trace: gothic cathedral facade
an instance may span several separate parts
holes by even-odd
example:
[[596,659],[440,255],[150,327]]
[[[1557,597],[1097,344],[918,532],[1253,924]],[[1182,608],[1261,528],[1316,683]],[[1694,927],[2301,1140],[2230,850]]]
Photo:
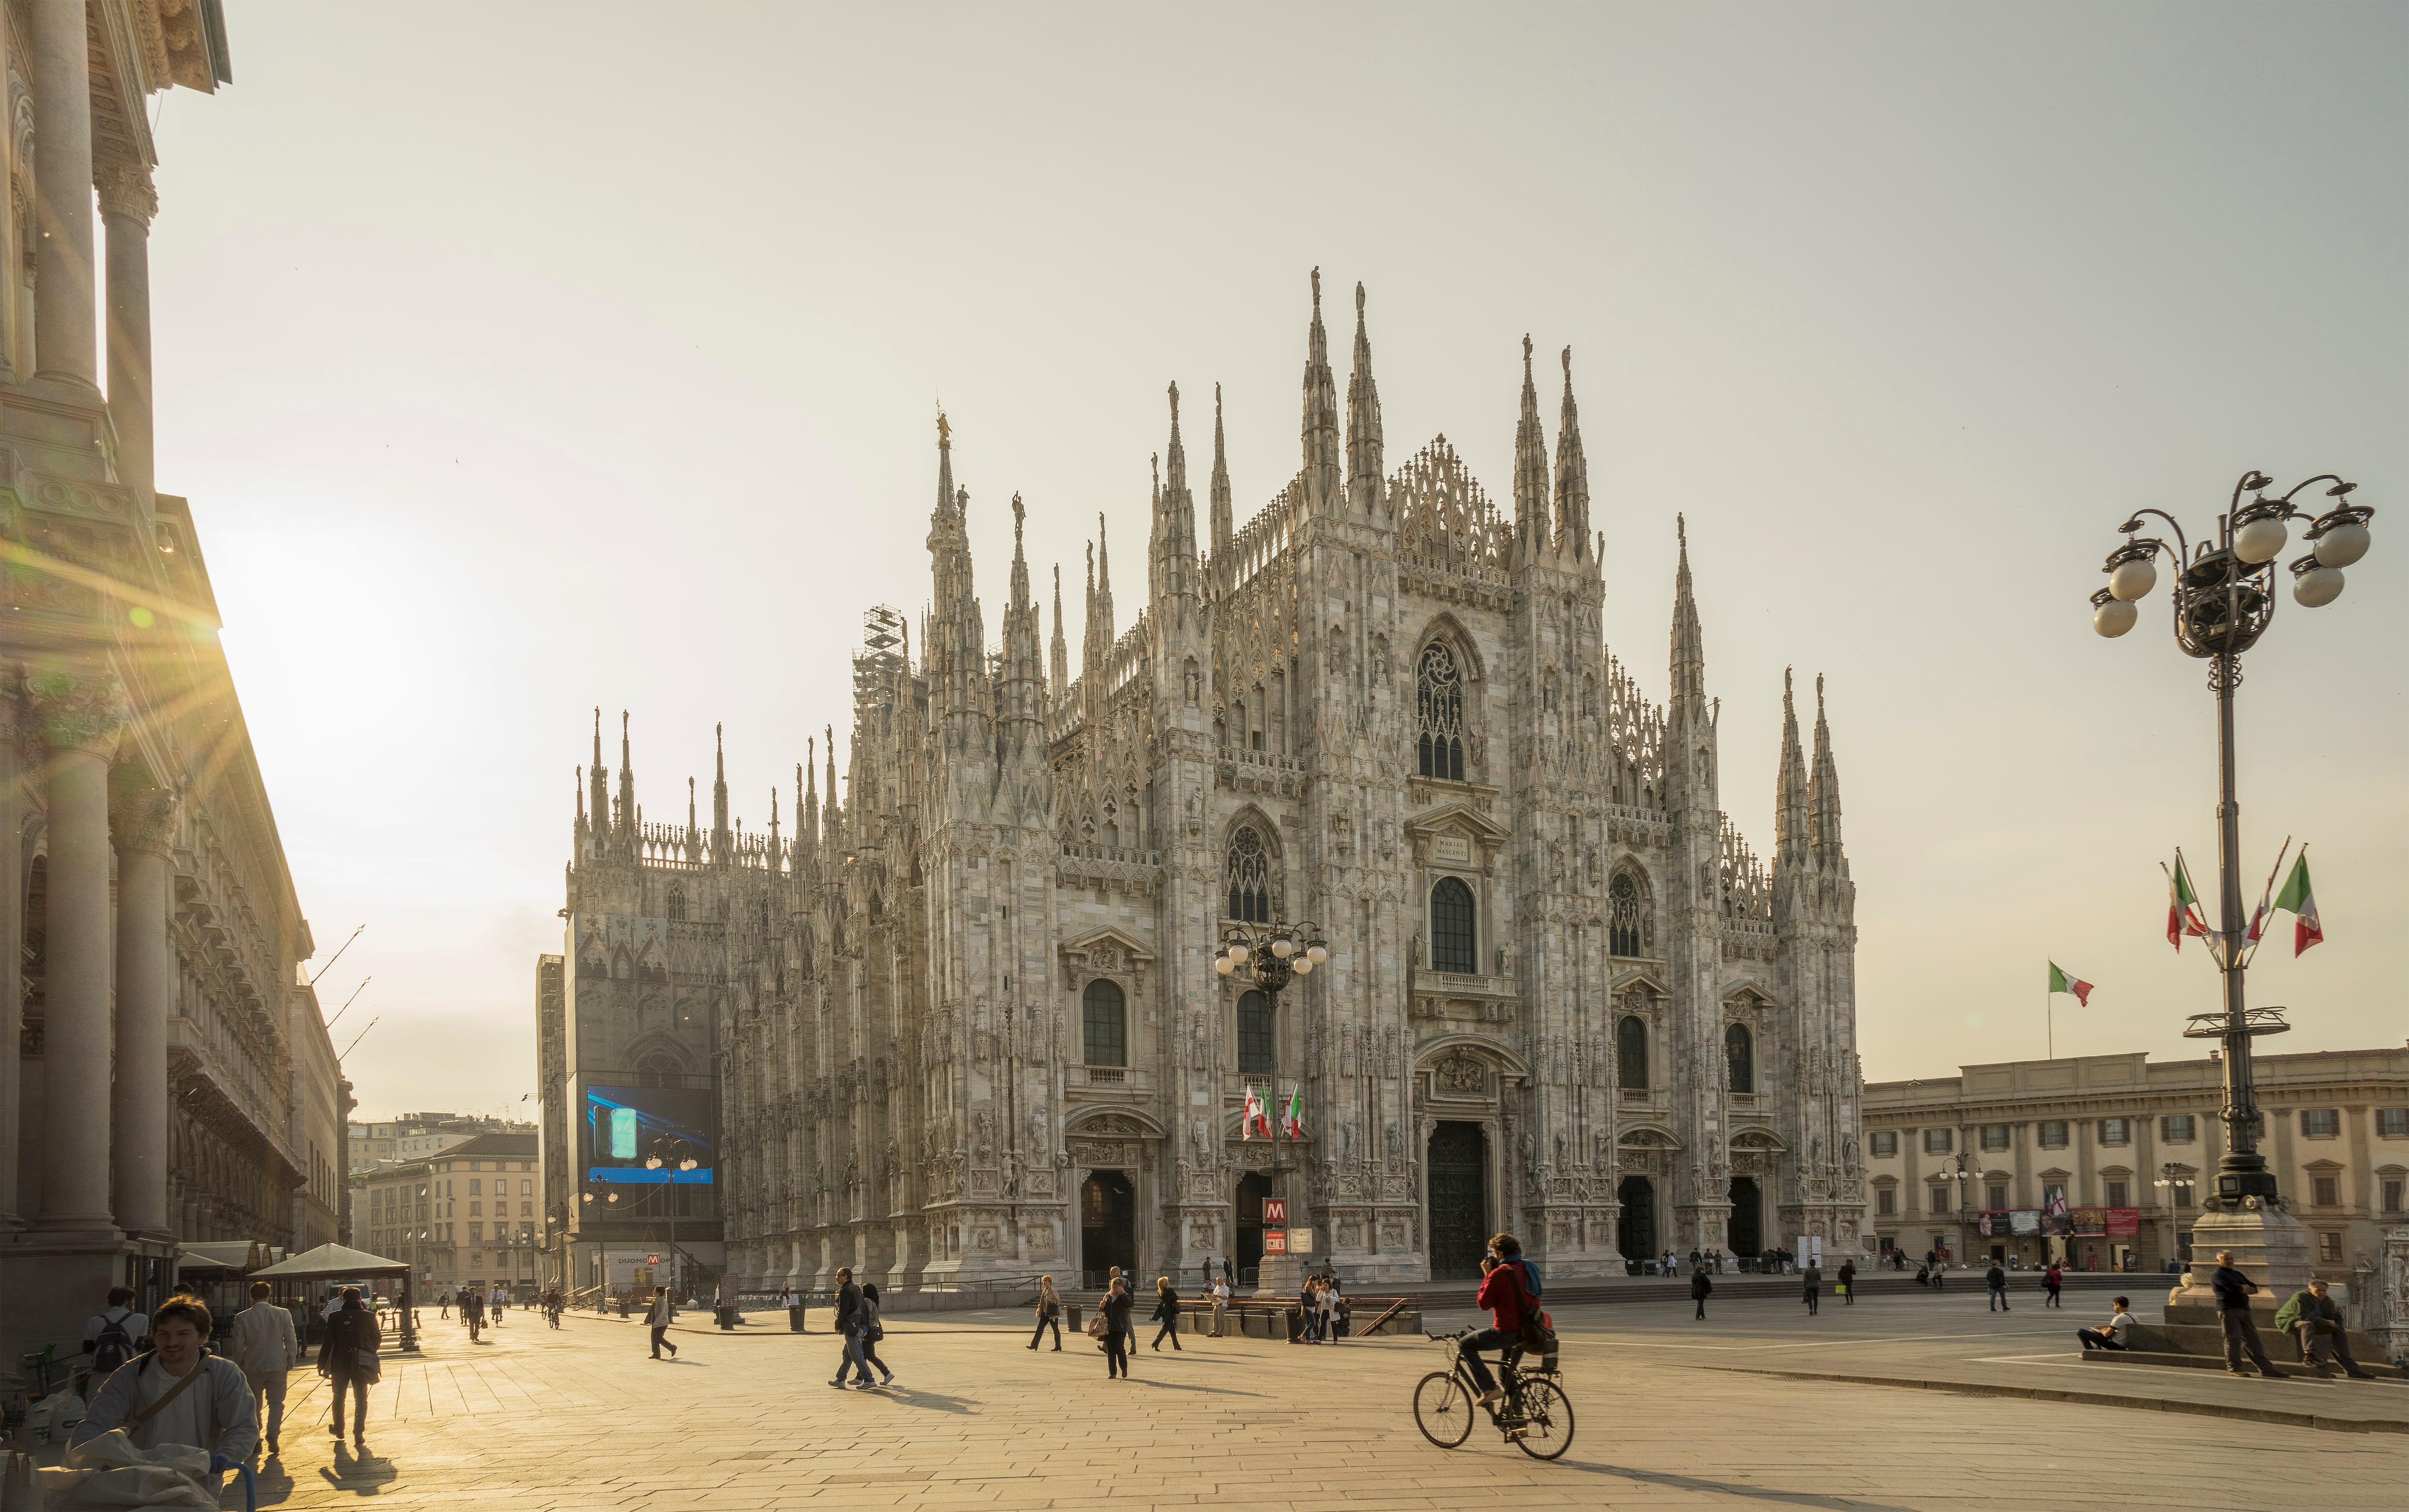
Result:
[[[1854,997],[1854,897],[1820,679],[1810,754],[1786,682],[1770,867],[1743,842],[1719,804],[1719,730],[1684,540],[1673,597],[1669,703],[1652,706],[1602,641],[1603,579],[1568,356],[1551,467],[1526,338],[1509,520],[1492,505],[1442,436],[1390,471],[1359,285],[1350,377],[1342,406],[1329,361],[1317,272],[1303,388],[1302,471],[1249,523],[1234,526],[1218,403],[1202,551],[1175,388],[1153,495],[1145,609],[1117,635],[1107,552],[1090,549],[1081,666],[1069,666],[1058,569],[1049,643],[1017,534],[999,653],[989,651],[944,420],[929,536],[934,585],[916,663],[900,615],[877,610],[859,654],[843,802],[833,748],[798,770],[793,831],[730,830],[723,759],[709,828],[641,820],[626,745],[613,804],[598,731],[569,871],[568,1019],[595,1004],[563,1077],[715,1087],[726,1263],[749,1286],[826,1287],[837,1267],[906,1289],[1092,1277],[1110,1263],[1192,1277],[1206,1260],[1254,1267],[1271,1197],[1350,1282],[1400,1284],[1472,1275],[1486,1234],[1512,1229],[1554,1278],[1608,1275],[1665,1250],[1753,1253],[1809,1236],[1858,1252],[1865,1197]],[[1226,929],[1311,920],[1329,959],[1274,997],[1213,966]],[[1248,1092],[1301,1116],[1296,1137],[1253,1138],[1240,1117]],[[609,940],[655,940],[652,962]]]

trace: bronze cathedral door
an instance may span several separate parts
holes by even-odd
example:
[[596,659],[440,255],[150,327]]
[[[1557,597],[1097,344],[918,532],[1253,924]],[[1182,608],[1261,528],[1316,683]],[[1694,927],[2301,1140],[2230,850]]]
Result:
[[1435,1125],[1428,1145],[1427,1174],[1430,1273],[1434,1280],[1478,1279],[1487,1242],[1486,1181],[1486,1140],[1478,1123],[1444,1120]]

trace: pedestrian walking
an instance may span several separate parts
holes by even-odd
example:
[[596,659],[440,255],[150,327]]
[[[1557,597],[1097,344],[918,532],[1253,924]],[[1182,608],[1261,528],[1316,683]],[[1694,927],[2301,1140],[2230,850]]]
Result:
[[1317,1310],[1319,1317],[1319,1340],[1325,1345],[1335,1341],[1338,1317],[1339,1290],[1334,1274],[1325,1277],[1317,1296]]
[[1213,1336],[1217,1338],[1223,1336],[1228,1313],[1232,1298],[1232,1287],[1229,1275],[1225,1271],[1214,1283],[1211,1289],[1211,1298],[1214,1315],[1213,1323]]
[[1695,1318],[1702,1321],[1706,1317],[1706,1301],[1713,1288],[1712,1281],[1702,1265],[1694,1269],[1690,1281],[1690,1291],[1695,1305]]
[[242,1370],[252,1395],[254,1418],[263,1422],[267,1452],[280,1453],[279,1437],[286,1396],[288,1372],[302,1359],[292,1313],[268,1302],[272,1288],[265,1281],[251,1284],[251,1304],[236,1317],[228,1355]]
[[2010,1310],[2007,1294],[2007,1277],[2003,1267],[1995,1260],[1985,1273],[1987,1299],[1991,1309],[2004,1312]]
[[1102,1346],[1107,1355],[1108,1379],[1117,1375],[1124,1379],[1129,1375],[1129,1347],[1132,1338],[1131,1314],[1133,1301],[1124,1281],[1115,1274],[1100,1308],[1106,1325]]
[[123,1429],[137,1449],[152,1450],[167,1445],[189,1445],[211,1450],[204,1483],[213,1493],[222,1475],[252,1456],[258,1442],[257,1421],[244,1372],[233,1361],[208,1356],[202,1347],[213,1326],[205,1303],[180,1294],[166,1301],[149,1319],[150,1348],[109,1375],[94,1391],[89,1412],[69,1436],[69,1446],[85,1444],[114,1429]]
[[2119,1296],[2113,1299],[2113,1315],[2099,1330],[2082,1329],[2077,1330],[2079,1341],[2085,1351],[2094,1350],[2123,1351],[2130,1348],[2129,1331],[2135,1320],[2129,1311],[2129,1298]]
[[1061,1351],[1061,1333],[1060,1323],[1061,1304],[1050,1275],[1041,1276],[1035,1310],[1036,1325],[1028,1347],[1031,1351],[1036,1351],[1046,1330],[1051,1326],[1054,1339],[1054,1352]]
[[2320,1278],[2296,1293],[2276,1312],[2275,1326],[2296,1336],[2303,1361],[2311,1364],[2316,1377],[2328,1378],[2331,1361],[2338,1359],[2347,1375],[2359,1379],[2373,1378],[2359,1365],[2349,1351],[2346,1322],[2339,1304],[2328,1295],[2328,1283]]
[[492,1326],[498,1328],[508,1302],[508,1294],[503,1286],[498,1282],[491,1291],[489,1318]]
[[2062,1308],[2061,1295],[2063,1280],[2062,1269],[2057,1261],[2052,1260],[2043,1274],[2044,1306]]
[[1935,1291],[1945,1290],[1946,1260],[1936,1254],[1931,1272],[1931,1286]]
[[1670,1276],[1676,1274],[1673,1253],[1668,1246],[1663,1253],[1660,1263],[1659,1274]]
[[2218,1251],[2215,1257],[2217,1265],[2211,1277],[2222,1331],[2229,1373],[2239,1376],[2249,1374],[2242,1369],[2242,1355],[2246,1351],[2263,1377],[2277,1380],[2289,1378],[2274,1371],[2267,1356],[2251,1313],[2249,1298],[2259,1289],[2245,1274],[2233,1266],[2231,1251]]
[[446,1289],[439,1295],[439,1319],[449,1320],[453,1298],[452,1290]]
[[668,1341],[666,1336],[673,1318],[673,1307],[668,1286],[656,1286],[647,1314],[646,1321],[650,1331],[651,1359],[659,1360],[664,1346],[668,1347],[671,1360],[679,1353],[674,1343]]
[[1816,1316],[1820,1309],[1820,1292],[1822,1282],[1821,1267],[1810,1260],[1802,1274],[1804,1278],[1803,1296],[1810,1316]]
[[146,1332],[144,1320],[130,1307],[137,1295],[132,1288],[120,1286],[108,1289],[105,1308],[88,1319],[83,1332],[84,1370],[78,1384],[79,1393],[89,1400],[94,1389],[147,1347],[137,1336]]
[[1149,1318],[1160,1321],[1158,1332],[1150,1346],[1158,1351],[1166,1335],[1172,1341],[1176,1352],[1181,1352],[1183,1347],[1178,1338],[1177,1326],[1180,1310],[1180,1299],[1167,1275],[1157,1279],[1158,1303]]
[[842,1351],[838,1374],[829,1384],[839,1389],[845,1388],[848,1371],[858,1370],[858,1383],[866,1385],[873,1381],[870,1368],[861,1356],[858,1318],[862,1297],[861,1289],[856,1284],[850,1267],[843,1267],[836,1273],[839,1283],[835,1303],[834,1325],[841,1340]]
[[[879,1385],[891,1386],[894,1382],[894,1374],[878,1356],[875,1346],[884,1339],[879,1287],[874,1283],[866,1283],[862,1288],[862,1299],[857,1314],[856,1325],[859,1335],[861,1355],[866,1362],[876,1366],[882,1377]],[[865,1375],[860,1389],[869,1389],[870,1383]]]
[[1843,1260],[1838,1274],[1838,1287],[1845,1305],[1853,1306],[1854,1300],[1854,1288],[1857,1273],[1852,1258]]
[[471,1289],[462,1292],[462,1315],[472,1343],[478,1341],[484,1324],[484,1298],[482,1291]]
[[372,1313],[365,1308],[357,1288],[343,1289],[339,1310],[328,1322],[318,1358],[318,1372],[329,1379],[331,1406],[330,1433],[339,1440],[342,1435],[346,1394],[353,1403],[353,1434],[355,1447],[364,1447],[368,1390],[381,1378],[380,1332]]

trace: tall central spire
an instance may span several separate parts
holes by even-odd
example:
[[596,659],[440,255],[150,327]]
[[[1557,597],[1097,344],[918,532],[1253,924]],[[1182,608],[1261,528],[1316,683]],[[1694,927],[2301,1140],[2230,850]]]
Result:
[[1677,513],[1677,535],[1680,542],[1670,664],[1673,699],[1696,701],[1704,697],[1704,660],[1702,628],[1695,599],[1691,568],[1687,557],[1685,519]]
[[1053,630],[1049,650],[1049,693],[1052,698],[1059,699],[1066,694],[1069,683],[1066,639],[1060,585],[1060,569],[1058,562],[1053,568]]
[[1305,497],[1308,509],[1324,510],[1334,508],[1340,492],[1340,440],[1334,380],[1328,362],[1326,329],[1321,317],[1320,272],[1317,266],[1312,273],[1312,310],[1307,358],[1304,377],[1304,407],[1302,432]]
[[600,708],[596,706],[592,761],[589,771],[591,814],[589,824],[598,842],[608,835],[611,828],[608,776],[603,762]]
[[1824,677],[1819,673],[1816,682],[1817,706],[1811,774],[1808,787],[1807,816],[1809,835],[1818,856],[1826,868],[1838,867],[1844,875],[1847,868],[1842,851],[1840,798],[1825,703]]
[[1548,460],[1538,412],[1532,366],[1533,342],[1527,333],[1523,339],[1524,371],[1517,429],[1513,490],[1518,543],[1526,557],[1536,554],[1548,540]]
[[1222,410],[1221,386],[1217,382],[1215,388],[1214,459],[1210,486],[1210,550],[1218,557],[1231,546],[1233,529],[1232,491],[1227,468]]
[[1351,511],[1368,516],[1379,514],[1382,500],[1384,458],[1379,401],[1374,378],[1365,319],[1365,293],[1360,281],[1355,287],[1357,320],[1352,356],[1353,364],[1349,386],[1348,496]]
[[724,725],[714,725],[715,754],[714,805],[714,821],[713,834],[713,854],[715,861],[728,857],[731,845],[728,792],[725,770],[724,745]]
[[1571,378],[1571,349],[1566,345],[1562,355],[1565,382],[1557,454],[1556,484],[1555,549],[1579,560],[1587,556],[1589,541],[1589,493],[1584,454]]
[[1776,817],[1777,834],[1776,854],[1782,864],[1794,866],[1807,856],[1810,842],[1808,771],[1802,747],[1795,702],[1791,670],[1784,668],[1783,723],[1777,785]]
[[1194,594],[1196,564],[1192,494],[1187,482],[1184,444],[1179,423],[1179,393],[1176,382],[1169,385],[1170,434],[1164,459],[1164,472],[1155,495],[1149,569],[1151,598],[1156,601]]

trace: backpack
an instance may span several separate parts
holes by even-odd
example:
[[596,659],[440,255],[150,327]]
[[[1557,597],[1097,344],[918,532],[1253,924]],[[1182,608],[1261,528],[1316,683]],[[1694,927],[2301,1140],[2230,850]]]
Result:
[[1522,1295],[1520,1299],[1521,1332],[1518,1346],[1526,1353],[1539,1355],[1541,1371],[1552,1371],[1557,1368],[1560,1344],[1550,1316],[1538,1306],[1538,1294],[1523,1279],[1532,1271],[1529,1262],[1518,1257],[1507,1265]]
[[104,1325],[95,1340],[93,1350],[93,1371],[95,1375],[105,1377],[125,1364],[135,1354],[135,1344],[125,1326],[126,1318],[109,1318],[103,1314]]

